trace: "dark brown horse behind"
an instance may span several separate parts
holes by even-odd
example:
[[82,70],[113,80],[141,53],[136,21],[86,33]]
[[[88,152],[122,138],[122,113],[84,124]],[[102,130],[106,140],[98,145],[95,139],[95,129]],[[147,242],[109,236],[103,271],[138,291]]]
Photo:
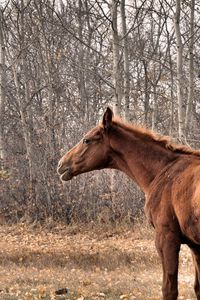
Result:
[[156,235],[156,247],[161,258],[163,270],[163,284],[162,291],[164,300],[175,300],[178,296],[178,289],[177,285],[179,252],[181,244],[187,244],[190,248],[194,257],[195,271],[195,282],[194,287],[197,299],[200,300],[200,152],[191,149],[187,147],[172,144],[169,139],[157,135],[149,131],[139,128],[133,126],[113,117],[112,111],[108,108],[104,114],[102,123],[91,130],[85,136],[79,143],[62,157],[58,166],[58,172],[62,180],[66,181],[82,173],[105,168],[112,168],[120,170],[124,172],[134,180],[139,185],[146,195],[145,212],[155,229]]

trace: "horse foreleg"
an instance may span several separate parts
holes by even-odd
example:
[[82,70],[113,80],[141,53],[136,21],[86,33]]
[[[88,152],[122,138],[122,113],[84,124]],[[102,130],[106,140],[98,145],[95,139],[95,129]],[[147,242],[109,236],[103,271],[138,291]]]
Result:
[[198,247],[190,247],[192,251],[193,257],[195,268],[195,277],[194,288],[197,299],[198,300],[200,300],[200,246],[196,246]]
[[163,300],[176,300],[178,296],[178,285],[177,281],[178,275],[178,264],[180,247],[180,243],[179,239],[175,236],[173,232],[164,230],[160,232],[157,232],[156,237],[156,247],[159,254],[161,258],[163,270],[163,282],[162,286]]

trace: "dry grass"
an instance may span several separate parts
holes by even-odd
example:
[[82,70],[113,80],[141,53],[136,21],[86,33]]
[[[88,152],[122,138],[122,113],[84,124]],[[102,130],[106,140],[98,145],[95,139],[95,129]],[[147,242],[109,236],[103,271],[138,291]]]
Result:
[[[58,226],[50,230],[43,228],[30,229],[24,224],[9,227],[5,226],[0,227],[0,234],[1,238],[0,245],[0,299],[5,300],[46,299],[77,299],[81,300],[98,299],[121,299],[152,300],[161,299],[161,277],[162,273],[160,263],[154,245],[153,232],[146,223],[140,221],[133,229],[121,226],[114,227],[106,226],[97,228],[76,226],[70,227]],[[193,292],[192,261],[187,248],[183,247],[181,255],[179,285],[180,289],[180,299],[195,299]],[[55,297],[55,291],[62,288],[69,288],[68,294]]]

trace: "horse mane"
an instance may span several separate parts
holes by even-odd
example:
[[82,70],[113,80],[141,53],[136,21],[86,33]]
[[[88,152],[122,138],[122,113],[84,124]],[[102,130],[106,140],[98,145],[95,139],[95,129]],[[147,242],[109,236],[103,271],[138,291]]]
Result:
[[198,156],[200,157],[200,150],[196,150],[192,148],[189,146],[178,144],[172,141],[172,139],[168,136],[163,136],[146,128],[138,126],[136,126],[133,124],[129,122],[124,121],[120,118],[115,116],[113,119],[113,124],[114,124],[128,131],[143,137],[146,141],[154,141],[158,143],[163,147],[170,150],[175,153],[180,154],[186,154]]

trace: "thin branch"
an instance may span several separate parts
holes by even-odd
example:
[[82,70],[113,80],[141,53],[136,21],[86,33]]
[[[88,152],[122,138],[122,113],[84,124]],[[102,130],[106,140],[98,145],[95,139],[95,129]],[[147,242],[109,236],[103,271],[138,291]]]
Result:
[[[60,23],[65,30],[77,40],[85,46],[99,55],[104,58],[105,58],[104,55],[97,50],[93,48],[93,47],[89,45],[81,39],[73,32],[65,26],[62,19],[59,14],[56,10],[53,10],[57,17],[60,22]],[[51,9],[52,11],[52,7],[48,7]]]

